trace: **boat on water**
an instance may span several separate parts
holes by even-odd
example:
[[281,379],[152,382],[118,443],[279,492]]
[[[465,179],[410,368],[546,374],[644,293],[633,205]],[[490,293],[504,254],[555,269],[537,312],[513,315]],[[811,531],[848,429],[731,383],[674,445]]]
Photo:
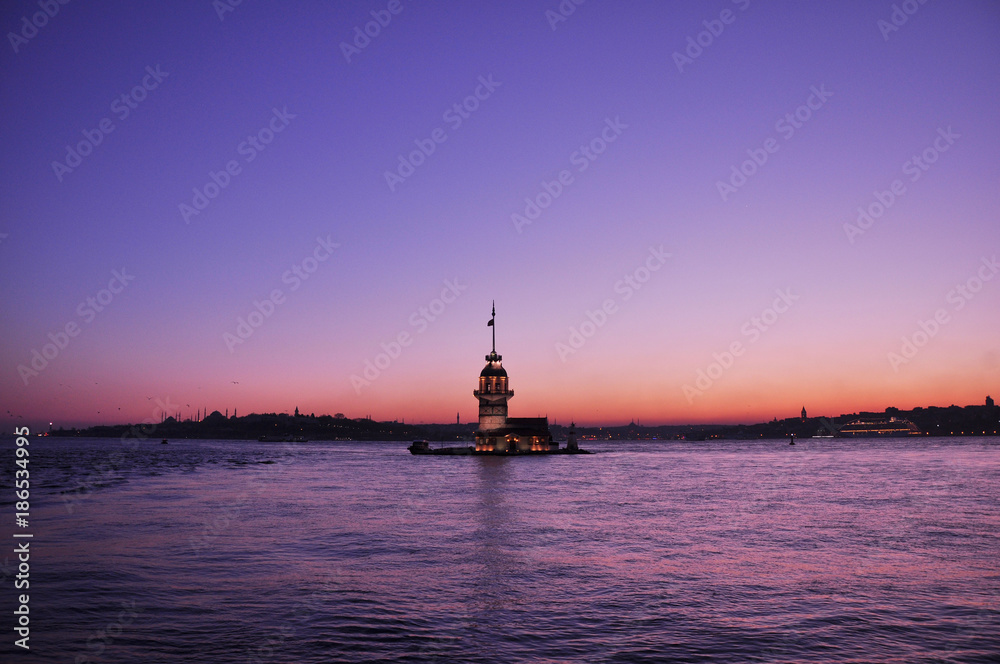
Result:
[[414,440],[411,445],[407,448],[413,455],[471,455],[474,451],[474,447],[470,446],[462,447],[446,447],[434,449],[430,447],[429,442],[425,440]]
[[859,418],[839,428],[838,435],[845,437],[903,437],[923,434],[913,422],[902,418],[891,417],[889,418]]

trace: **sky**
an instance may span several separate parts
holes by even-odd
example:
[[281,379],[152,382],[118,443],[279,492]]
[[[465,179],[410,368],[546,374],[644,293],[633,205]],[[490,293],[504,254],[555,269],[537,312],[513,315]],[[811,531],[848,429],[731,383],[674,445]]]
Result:
[[87,426],[208,412],[300,412],[416,422],[476,421],[474,390],[490,346],[491,306],[496,306],[496,344],[515,390],[509,414],[583,424],[753,422],[787,417],[933,405],[976,404],[1000,393],[1000,122],[1000,4],[988,1],[799,3],[722,0],[707,2],[289,2],[229,1],[54,3],[9,1],[0,12],[0,132],[0,276],[0,392],[7,427]]

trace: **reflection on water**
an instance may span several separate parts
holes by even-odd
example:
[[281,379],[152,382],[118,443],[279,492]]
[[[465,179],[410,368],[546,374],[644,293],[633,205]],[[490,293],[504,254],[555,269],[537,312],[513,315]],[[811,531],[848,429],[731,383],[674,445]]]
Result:
[[[1000,443],[997,439],[824,441],[746,442],[588,444],[600,455],[544,458],[411,457],[400,443],[311,443],[292,445],[220,441],[177,441],[118,452],[119,441],[32,440],[32,662],[289,662],[364,661],[535,662],[791,661],[810,662],[987,662],[1000,652],[997,563],[1000,552]],[[0,609],[12,611],[13,595],[5,592]],[[3,473],[10,480],[14,469],[8,458]],[[10,561],[2,569],[10,588]]]
[[505,458],[475,457],[477,480],[473,496],[475,501],[474,514],[476,528],[474,542],[473,558],[476,593],[474,600],[475,613],[482,623],[504,622],[503,618],[521,601],[516,581],[518,573],[527,563],[512,539],[512,533],[519,532],[516,495],[509,497],[510,487],[510,466]]

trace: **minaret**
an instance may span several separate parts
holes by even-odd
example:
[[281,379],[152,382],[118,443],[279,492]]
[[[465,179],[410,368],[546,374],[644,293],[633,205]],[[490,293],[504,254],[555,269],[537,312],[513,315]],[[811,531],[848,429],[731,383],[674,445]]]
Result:
[[496,433],[507,424],[507,401],[515,394],[509,389],[507,373],[502,365],[502,357],[495,351],[495,303],[493,304],[492,316],[487,325],[493,328],[493,344],[491,353],[486,356],[486,365],[480,374],[478,388],[472,393],[479,401],[479,429],[476,436],[477,442],[476,449],[480,451],[494,451],[498,445],[505,448],[505,441],[490,433]]

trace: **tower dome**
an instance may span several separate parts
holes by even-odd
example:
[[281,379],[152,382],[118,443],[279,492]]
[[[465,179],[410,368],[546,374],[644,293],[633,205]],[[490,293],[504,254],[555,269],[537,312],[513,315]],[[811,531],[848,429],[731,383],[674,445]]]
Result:
[[487,363],[480,375],[482,377],[507,377],[507,373],[501,364],[502,357],[494,351],[485,357]]

